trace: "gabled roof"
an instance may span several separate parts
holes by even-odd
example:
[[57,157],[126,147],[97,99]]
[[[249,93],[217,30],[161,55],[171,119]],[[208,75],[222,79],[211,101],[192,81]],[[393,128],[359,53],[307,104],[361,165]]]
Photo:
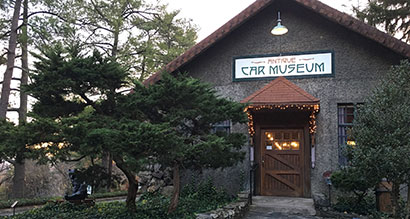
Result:
[[[321,15],[326,18],[370,39],[379,43],[397,53],[406,57],[410,58],[410,45],[403,42],[373,27],[362,22],[347,14],[330,7],[323,3],[317,0],[287,0],[289,1],[293,1]],[[160,72],[158,72],[144,81],[145,85],[154,83],[160,79],[160,73],[164,71],[171,73],[190,61],[227,35],[253,16],[276,0],[256,0],[255,2],[203,40],[172,61]]]
[[283,77],[279,77],[268,84],[241,101],[241,103],[249,103],[252,105],[271,105],[294,104],[314,104],[319,103],[319,100],[296,85]]

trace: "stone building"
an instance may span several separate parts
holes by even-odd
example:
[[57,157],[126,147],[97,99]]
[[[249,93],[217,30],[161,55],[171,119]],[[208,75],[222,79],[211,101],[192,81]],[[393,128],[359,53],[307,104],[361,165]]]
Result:
[[[334,171],[346,162],[341,152],[345,144],[355,144],[348,137],[348,129],[353,123],[355,107],[364,101],[392,65],[410,57],[410,46],[346,14],[332,8],[316,0],[258,0],[213,33],[167,65],[165,70],[172,73],[179,72],[187,72],[192,76],[212,84],[221,96],[240,102],[248,103],[247,111],[249,119],[248,126],[233,125],[228,122],[221,125],[234,132],[245,132],[249,135],[248,157],[242,164],[225,172],[215,173],[220,175],[216,178],[233,188],[239,189],[240,172],[249,176],[250,160],[258,165],[253,177],[255,194],[285,196],[312,197],[317,199],[327,193],[327,187],[323,175],[328,171]],[[272,35],[271,30],[277,23],[278,12],[280,12],[282,23],[289,31],[283,35]],[[145,83],[153,83],[160,79],[160,74],[154,74]]]

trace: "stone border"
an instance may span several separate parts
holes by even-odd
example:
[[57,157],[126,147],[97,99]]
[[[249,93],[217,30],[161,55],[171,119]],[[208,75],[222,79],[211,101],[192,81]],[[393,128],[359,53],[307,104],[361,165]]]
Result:
[[238,200],[223,207],[209,212],[204,213],[196,214],[196,219],[236,219],[243,218],[246,213],[248,212],[249,208],[249,191],[243,191],[245,192],[240,192],[238,195]]

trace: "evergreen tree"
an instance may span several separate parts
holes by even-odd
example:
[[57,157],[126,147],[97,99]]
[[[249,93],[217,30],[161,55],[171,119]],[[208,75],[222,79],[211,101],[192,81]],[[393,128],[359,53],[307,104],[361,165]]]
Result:
[[102,54],[110,56],[133,72],[134,77],[141,81],[145,80],[149,75],[154,73],[167,64],[187,49],[194,45],[196,38],[196,27],[192,24],[190,20],[177,18],[179,11],[168,11],[166,5],[160,4],[160,1],[156,1],[155,4],[150,4],[143,0],[111,0],[107,1],[97,0],[86,1],[80,0],[71,0],[65,5],[69,5],[71,13],[65,13],[63,16],[64,20],[70,21],[75,30],[69,38],[64,40],[74,42],[79,42],[84,47],[89,47],[91,50],[98,49]]
[[406,42],[410,42],[410,2],[407,0],[369,0],[367,5],[363,10],[357,7],[353,7],[357,17],[363,21],[373,26],[379,26],[383,27],[386,32],[392,35],[400,36],[400,39]]
[[[91,56],[82,56],[75,47],[67,52],[60,46],[46,50],[44,56],[37,56],[40,61],[36,63],[36,71],[32,73],[33,83],[25,87],[27,91],[38,100],[33,108],[34,121],[29,124],[30,134],[27,143],[41,161],[49,162],[55,160],[76,160],[86,157],[101,158],[104,151],[108,151],[117,165],[127,177],[129,184],[126,206],[131,210],[135,210],[135,199],[138,187],[135,174],[150,160],[154,159],[155,161],[174,168],[175,195],[173,200],[177,200],[179,192],[179,168],[183,166],[197,168],[213,168],[230,166],[242,158],[243,153],[239,151],[244,142],[244,135],[236,134],[227,135],[210,133],[212,123],[228,120],[235,122],[244,122],[246,118],[242,105],[218,97],[209,85],[205,85],[197,80],[185,76],[177,78],[164,74],[161,82],[146,87],[136,82],[133,93],[126,95],[121,91],[126,85],[129,74],[110,58],[103,58],[97,53]],[[176,206],[174,201],[170,211]]]
[[146,115],[151,124],[169,124],[175,134],[178,138],[177,144],[171,144],[155,145],[153,157],[160,163],[173,169],[174,192],[169,209],[170,213],[177,207],[180,187],[180,176],[179,172],[181,167],[194,169],[228,167],[243,159],[243,154],[240,150],[246,140],[243,134],[235,133],[229,134],[212,132],[212,125],[223,121],[230,120],[233,124],[238,123],[242,123],[246,121],[246,117],[243,111],[244,105],[218,97],[212,87],[199,81],[185,75],[181,75],[174,77],[168,74],[163,74],[161,81],[148,87],[137,87],[131,96],[133,99],[133,105],[127,110],[132,110],[136,105]]
[[[11,39],[18,39],[15,43],[8,44],[17,48],[15,52],[10,52],[0,55],[0,64],[5,64],[9,61],[4,81],[0,82],[3,90],[0,102],[0,113],[6,115],[6,111],[15,111],[19,113],[19,121],[25,121],[27,109],[27,95],[18,88],[9,87],[11,80],[19,80],[21,85],[25,85],[28,81],[29,61],[28,51],[33,48],[43,49],[54,42],[62,40],[70,44],[81,42],[82,45],[87,45],[90,50],[97,49],[115,58],[132,70],[142,80],[163,66],[193,44],[196,37],[195,27],[189,21],[176,18],[178,12],[167,12],[165,5],[149,5],[142,1],[91,1],[63,0],[47,1],[39,0],[31,1],[23,0],[23,24],[16,28],[15,21],[13,31],[11,31],[10,20],[17,21],[19,16],[17,10],[22,1],[17,1],[10,6],[6,1],[0,2],[0,6],[4,10],[0,19],[0,40],[12,35]],[[20,155],[15,170],[16,186],[12,186],[16,197],[21,197],[24,193],[24,162],[24,158]],[[10,94],[20,98],[19,107],[10,108]],[[15,61],[11,54],[18,58],[20,49],[22,66],[14,66]],[[11,71],[16,68],[21,69],[21,78],[17,78]],[[12,18],[8,15],[13,9],[17,14]],[[16,37],[19,29],[20,36]],[[106,164],[111,164],[110,159]],[[35,46],[29,48],[29,44]]]
[[[375,185],[384,178],[393,184],[392,193],[392,198],[393,212],[397,217],[399,205],[399,187],[402,183],[410,186],[410,107],[410,65],[409,61],[403,61],[400,65],[393,67],[387,77],[368,99],[363,106],[359,108],[353,131],[353,136],[358,145],[352,149],[350,162],[356,173],[359,171],[359,174]],[[410,198],[407,199],[407,214],[410,215]]]

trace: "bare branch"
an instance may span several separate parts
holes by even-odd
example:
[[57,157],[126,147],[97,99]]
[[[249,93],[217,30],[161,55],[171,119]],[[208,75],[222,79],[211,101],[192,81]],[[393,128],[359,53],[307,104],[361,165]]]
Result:
[[67,159],[69,160],[65,159],[62,159],[62,161],[69,162],[77,162],[81,160],[87,156],[85,155],[82,156],[76,159]]
[[93,5],[94,9],[97,13],[98,14],[100,15],[103,20],[105,20],[108,24],[112,24],[111,23],[105,16],[101,11],[98,6],[97,6],[93,0],[91,0],[91,4]]
[[79,94],[81,98],[83,98],[86,102],[88,105],[94,106],[94,102],[89,99],[85,94]]
[[[129,10],[131,11],[127,11],[122,14],[125,19],[126,19],[130,16],[134,14],[136,14],[142,17],[147,19],[148,20],[152,20],[150,17],[149,19],[146,15],[152,15],[155,17],[159,16],[159,14],[155,12],[151,12],[135,10]],[[145,15],[143,14],[147,14]]]
[[115,47],[110,43],[102,42],[88,42],[90,43],[85,43],[85,45],[91,45],[96,46],[101,45],[99,46],[103,45],[107,45],[111,47]]
[[13,160],[8,158],[3,158],[4,160],[12,164],[12,165],[16,165],[16,161]]
[[[29,69],[25,69],[19,66],[14,66],[14,68],[19,69],[25,71],[23,70],[27,70]],[[17,78],[17,80],[22,80],[19,78]]]
[[39,14],[46,14],[54,16],[60,19],[65,22],[67,22],[67,20],[63,17],[56,13],[55,13],[48,11],[35,11],[37,12],[33,12],[28,15],[28,19],[29,18],[32,16]]
[[12,179],[12,175],[6,175],[5,177],[0,180],[0,186],[4,184],[6,182],[11,180]]
[[[11,78],[11,80],[22,80],[19,78]],[[4,81],[0,81],[0,84],[4,83],[2,82]]]
[[134,89],[127,89],[125,90],[118,92],[120,93],[130,92]]
[[88,22],[90,23],[85,23],[85,25],[87,25],[92,26],[96,28],[93,32],[94,32],[99,29],[101,29],[109,32],[111,33],[115,32],[112,30],[107,28],[94,23]]

